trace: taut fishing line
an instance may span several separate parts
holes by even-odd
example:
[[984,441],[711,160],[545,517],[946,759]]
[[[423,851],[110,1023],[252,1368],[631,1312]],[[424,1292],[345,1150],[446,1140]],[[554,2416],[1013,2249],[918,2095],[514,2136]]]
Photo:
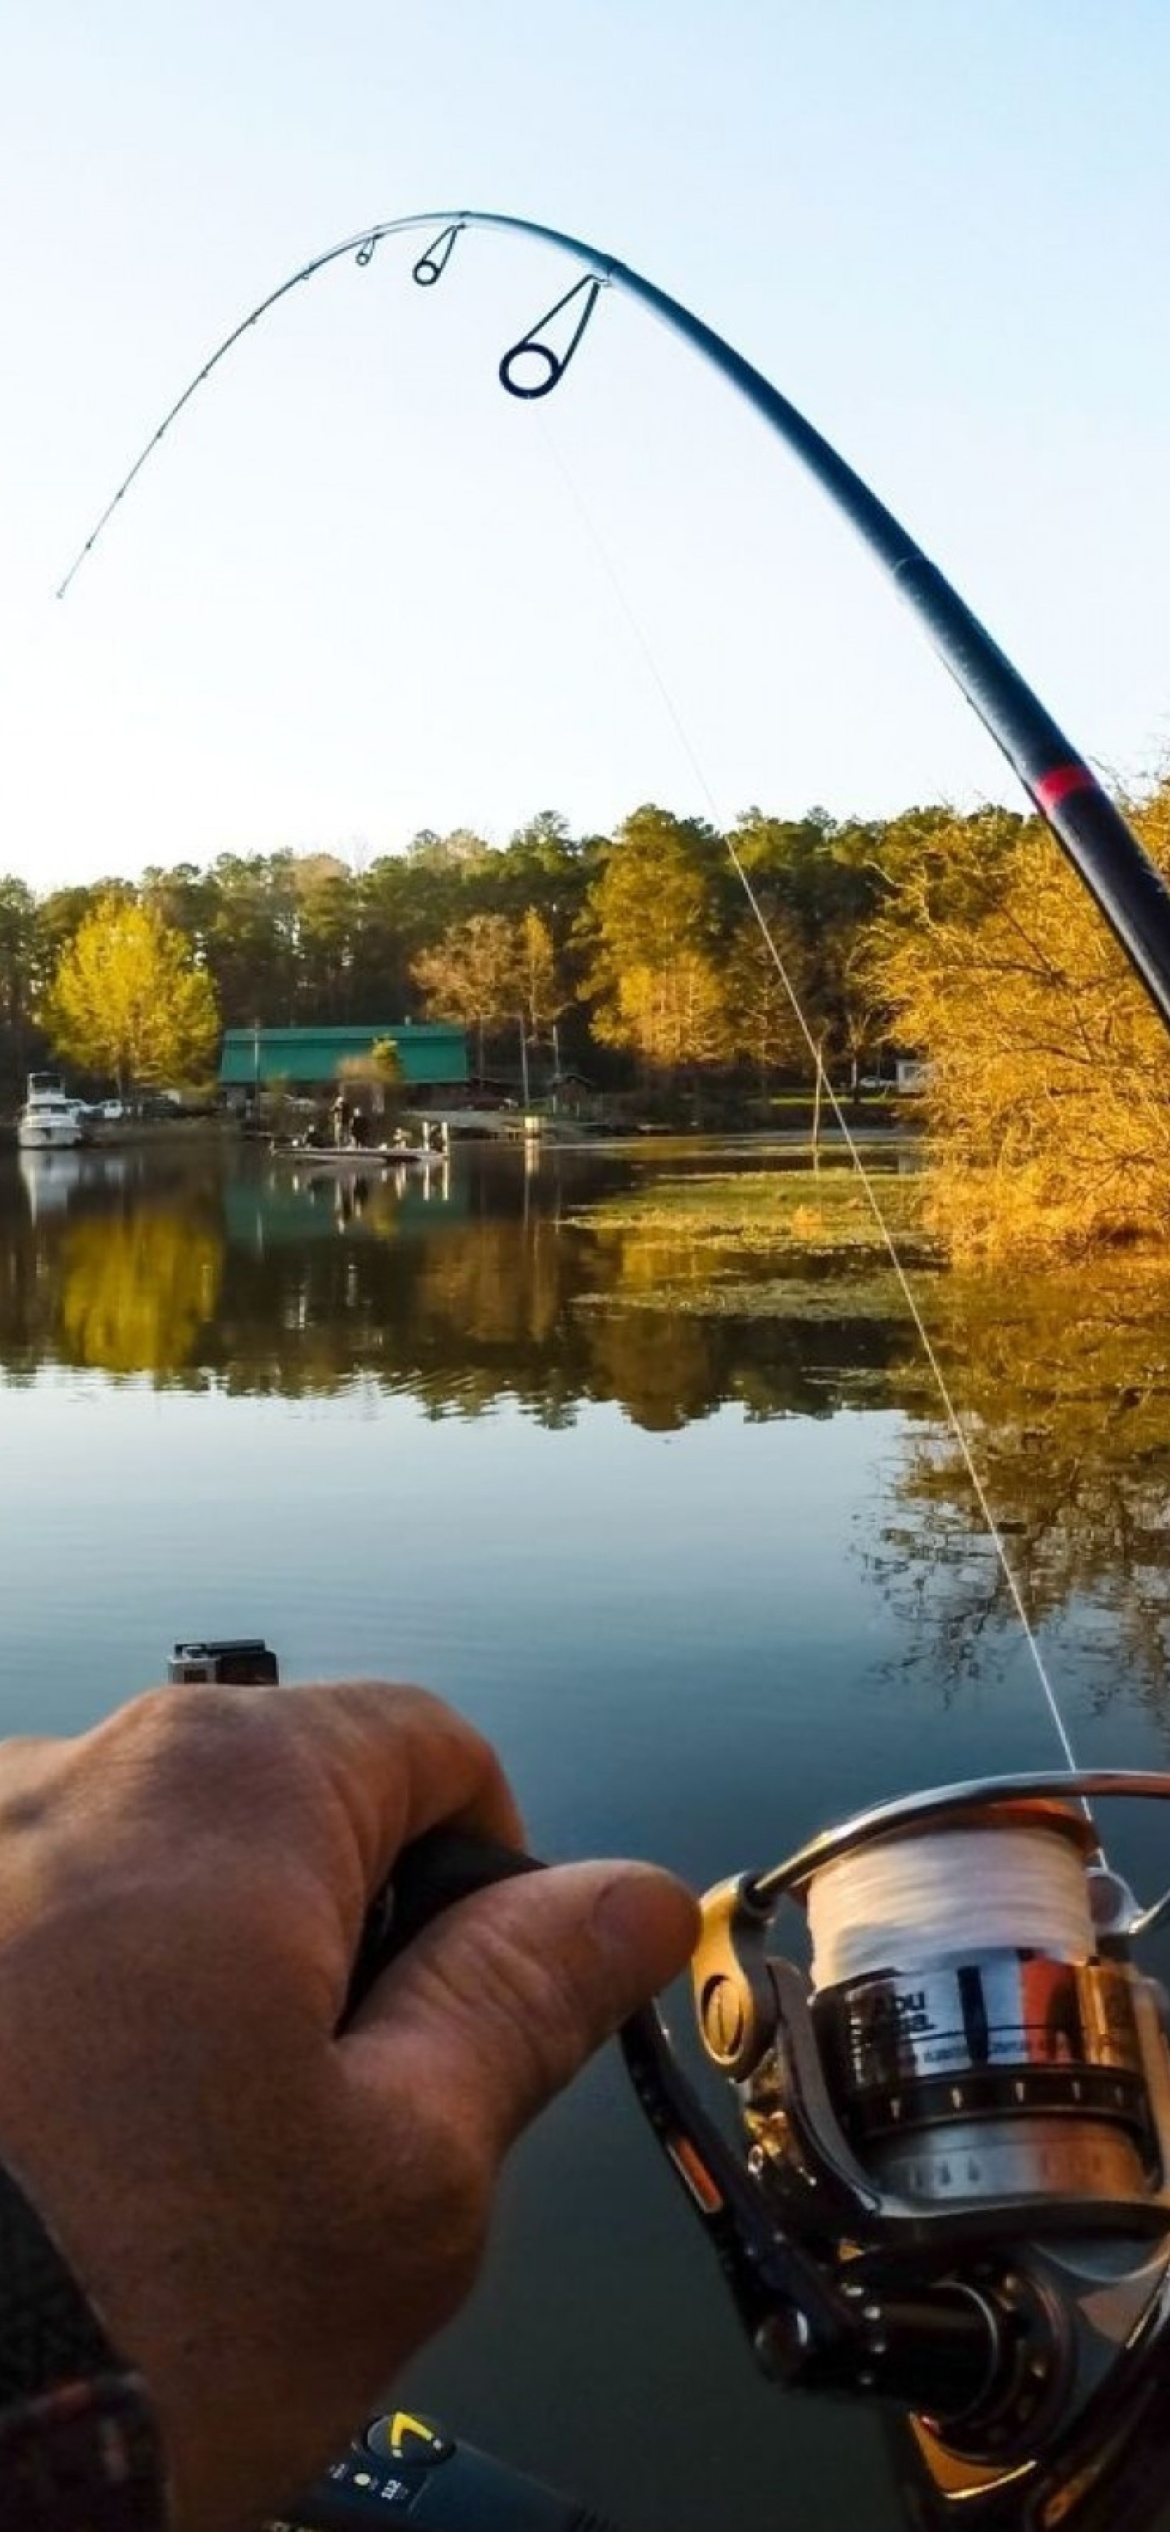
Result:
[[823,1052],[810,1026],[787,965],[688,730],[607,543],[574,475],[546,424],[545,441],[704,798],[814,1066],[816,1076],[868,1204],[940,1398],[976,1502],[997,1559],[1067,1766],[1075,1770],[1076,1758],[1037,1636],[1030,1620],[1022,1588],[975,1461],[973,1449],[878,1194],[876,1185],[824,1062]]

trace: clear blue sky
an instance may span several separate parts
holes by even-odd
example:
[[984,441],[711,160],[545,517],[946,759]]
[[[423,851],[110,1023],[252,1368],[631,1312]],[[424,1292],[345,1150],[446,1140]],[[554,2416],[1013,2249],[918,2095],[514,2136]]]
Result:
[[239,314],[309,254],[378,217],[447,203],[506,209],[578,231],[676,291],[755,359],[826,429],[952,575],[1087,753],[1132,781],[1158,766],[1170,727],[1170,343],[1165,308],[1170,202],[1170,9],[1149,0],[559,0],[355,0],[328,12],[301,0],[46,0],[9,17],[0,57],[2,484],[0,495],[0,863],[41,885],[230,849],[394,850],[421,825],[476,824],[498,840],[542,805],[601,828],[647,797],[683,810],[709,807],[598,552],[603,542],[722,817],[747,805],[883,812],[922,797],[1016,797],[1010,776],[868,561],[752,415],[662,331],[608,293],[568,381],[546,407],[518,407],[494,383],[498,355],[571,277],[536,249],[466,237],[440,291],[413,290],[405,245],[324,275],[245,342],[168,440],[62,605],[52,589],[128,462],[187,376]]

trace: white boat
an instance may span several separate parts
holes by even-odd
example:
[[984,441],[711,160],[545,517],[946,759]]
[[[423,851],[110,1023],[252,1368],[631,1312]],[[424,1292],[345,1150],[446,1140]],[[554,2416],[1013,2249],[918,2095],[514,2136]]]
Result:
[[26,1099],[19,1113],[17,1124],[17,1143],[24,1149],[74,1148],[85,1140],[83,1108],[80,1103],[68,1097],[58,1076],[44,1073],[33,1073],[28,1076]]

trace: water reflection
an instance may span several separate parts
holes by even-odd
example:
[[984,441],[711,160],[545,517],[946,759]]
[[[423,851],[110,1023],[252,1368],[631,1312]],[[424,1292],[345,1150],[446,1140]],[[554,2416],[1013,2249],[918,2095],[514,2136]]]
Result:
[[66,1212],[78,1191],[86,1185],[115,1185],[124,1173],[124,1157],[116,1152],[98,1154],[80,1148],[20,1152],[17,1166],[33,1222]]
[[[549,1427],[567,1423],[585,1401],[613,1401],[645,1429],[673,1431],[735,1400],[753,1416],[830,1415],[839,1405],[883,1394],[909,1343],[898,1323],[843,1308],[838,1319],[708,1314],[681,1306],[701,1274],[686,1243],[627,1228],[601,1237],[567,1216],[629,1176],[621,1161],[549,1154],[535,1170],[518,1155],[460,1157],[444,1170],[312,1169],[256,1156],[182,1155],[162,1159],[140,1153],[60,1155],[0,1178],[0,1363],[19,1376],[47,1363],[150,1376],[159,1386],[220,1384],[234,1393],[324,1395],[361,1376],[416,1397],[430,1415],[476,1415],[509,1398]],[[640,1307],[667,1290],[676,1307]]]
[[[478,1418],[508,1400],[549,1429],[569,1425],[588,1402],[613,1403],[643,1431],[676,1432],[733,1402],[752,1419],[829,1417],[843,1407],[901,1409],[897,1455],[863,1551],[899,1621],[902,1670],[923,1664],[943,1694],[985,1673],[1018,1621],[959,1451],[897,1300],[865,1274],[825,1276],[825,1257],[778,1257],[688,1241],[685,1216],[590,1218],[591,1199],[625,1190],[638,1172],[619,1157],[469,1153],[434,1171],[293,1167],[261,1155],[175,1147],[166,1156],[138,1151],[23,1156],[0,1173],[0,1362],[12,1380],[53,1364],[190,1389],[295,1399],[324,1396],[360,1381],[415,1399],[429,1418]],[[1165,1345],[1170,1273],[1111,1261],[1106,1272],[1021,1277],[1005,1285],[937,1275],[925,1287],[933,1335],[1033,1625],[1091,1606],[1133,1686],[1161,1711],[1170,1645],[1170,1380]]]
[[[3,1513],[9,1545],[0,1705],[8,1729],[77,1728],[156,1667],[174,1634],[269,1631],[295,1673],[393,1671],[441,1686],[505,1749],[543,1851],[660,1853],[701,1885],[906,1786],[1049,1759],[1052,1735],[913,1337],[867,1269],[691,1239],[665,1203],[656,1228],[589,1217],[592,1198],[621,1193],[645,1171],[617,1158],[457,1154],[449,1173],[314,1172],[178,1146],[0,1161],[0,1368],[11,1385],[48,1368],[88,1374],[7,1402]],[[647,2183],[646,2143],[602,2066],[528,2146],[496,2245],[490,2292],[422,2362],[412,2398],[648,2532],[754,2522],[779,2473],[805,2532],[899,2520],[866,2419],[783,2401],[751,2372],[666,2183]],[[1119,1688],[1091,1757],[1136,1764],[1159,1756],[1170,1457],[1165,1287],[1111,1263],[1106,1273],[993,1288],[939,1277],[926,1283],[934,1334],[1036,1620],[1129,1650],[1093,1676],[1089,1696]],[[1166,1880],[1152,1835],[1120,1860],[1144,1892]],[[640,2399],[599,2412],[579,2387],[636,2380]],[[1136,1738],[1124,1691],[1146,1700]],[[311,1414],[255,1401],[306,1398]],[[546,1430],[581,1420],[566,1448]]]
[[[1086,1269],[1020,1276],[1009,1285],[959,1276],[940,1278],[932,1296],[933,1333],[1029,1619],[1037,1629],[1076,1609],[1086,1630],[1109,1642],[1110,1660],[1098,1670],[1092,1704],[1108,1705],[1121,1679],[1165,1713],[1170,1645],[1170,1367],[1165,1340],[1170,1308],[1170,1268],[1115,1256]],[[962,1453],[917,1374],[908,1374],[903,1397],[919,1389],[917,1416],[908,1429],[899,1484],[900,1517],[887,1528],[880,1568],[903,1616],[915,1615],[914,1643],[937,1677],[954,1683],[978,1671],[987,1640],[1018,1623],[1006,1579],[977,1511]]]

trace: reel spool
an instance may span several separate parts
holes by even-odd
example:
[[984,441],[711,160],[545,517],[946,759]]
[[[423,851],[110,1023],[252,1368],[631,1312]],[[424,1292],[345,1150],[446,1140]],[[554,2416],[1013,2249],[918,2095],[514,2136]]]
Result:
[[1145,2205],[1158,2169],[1150,2074],[1144,2061],[1130,1970],[1097,1956],[1091,1909],[1090,1831],[1083,1816],[1058,1807],[1019,1803],[980,1812],[979,1823],[880,1839],[817,1872],[804,1894],[814,1947],[812,2018],[832,2098],[855,2153],[882,2190],[928,2207],[976,2198],[1002,2209],[1055,2200]]
[[[729,2286],[764,2368],[791,2384],[887,2401],[896,2413],[918,2522],[945,2522],[960,2501],[984,2524],[1150,2525],[1161,2502],[1170,2443],[1170,2062],[1163,1991],[1132,1961],[1131,1943],[1170,1914],[1170,1894],[1145,1912],[1104,1861],[1087,1798],[1170,1795],[1170,1775],[1067,1772],[978,1781],[879,1807],[818,1838],[774,1871],[731,1879],[708,1893],[691,1975],[705,2057],[735,2088],[742,2144],[732,2148],[683,2072],[656,2017],[640,2015],[626,2036],[626,2055],[642,2102],[720,2257]],[[803,1917],[811,1970],[772,1945],[782,1906]]]

